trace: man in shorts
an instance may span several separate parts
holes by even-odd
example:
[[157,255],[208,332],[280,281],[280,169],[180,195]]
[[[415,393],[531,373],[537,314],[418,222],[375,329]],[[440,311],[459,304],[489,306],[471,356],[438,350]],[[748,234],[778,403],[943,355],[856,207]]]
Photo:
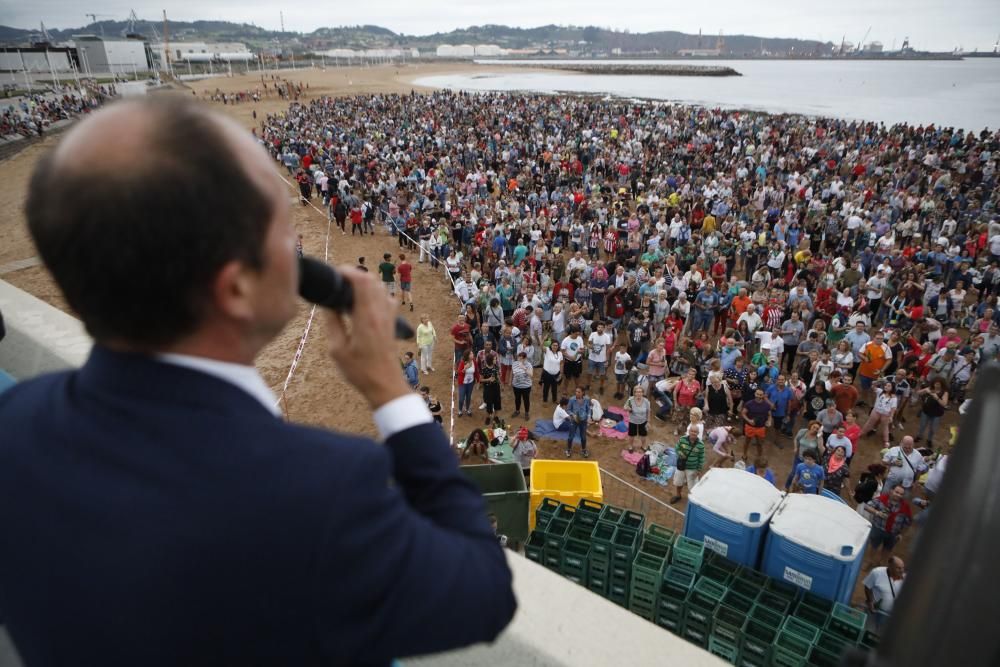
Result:
[[378,269],[384,286],[389,294],[394,297],[395,295],[395,279],[396,267],[391,261],[392,257],[390,253],[384,253],[383,258],[383,262],[379,264]]
[[579,387],[580,377],[582,373],[582,356],[585,343],[578,328],[572,327],[569,335],[562,341],[560,348],[564,357],[564,365],[563,369],[568,387],[568,381],[572,379],[575,387]]
[[608,351],[613,341],[613,336],[605,331],[605,324],[599,321],[596,325],[596,331],[592,332],[589,338],[588,368],[592,386],[594,381],[599,381],[598,392],[603,395],[607,371]]
[[705,458],[705,446],[703,441],[699,439],[697,426],[689,425],[687,434],[681,437],[676,447],[677,459],[677,466],[673,478],[676,493],[669,503],[674,504],[681,500],[683,488],[687,486],[689,490],[698,482]]
[[763,444],[767,435],[767,421],[770,417],[773,406],[765,397],[765,391],[759,388],[755,391],[754,398],[744,404],[741,410],[741,415],[744,421],[744,433],[745,437],[743,457],[746,461],[750,445],[756,446],[756,457],[763,457]]
[[396,271],[399,276],[401,296],[401,304],[404,305],[409,301],[409,309],[412,313],[414,309],[411,290],[412,280],[412,265],[406,261],[406,255],[400,252],[399,256],[400,264],[396,267]]

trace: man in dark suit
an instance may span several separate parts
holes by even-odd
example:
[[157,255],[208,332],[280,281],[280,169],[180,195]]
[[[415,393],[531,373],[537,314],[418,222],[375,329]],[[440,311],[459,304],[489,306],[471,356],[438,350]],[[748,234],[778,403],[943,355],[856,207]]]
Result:
[[[273,395],[254,367],[254,358],[297,312],[297,268],[288,194],[262,149],[235,123],[192,102],[158,98],[117,103],[79,123],[40,164],[31,182],[26,210],[29,227],[43,260],[96,343],[84,368],[25,381],[0,397],[0,615],[28,667],[51,665],[368,665],[494,639],[516,609],[509,572],[478,491],[460,474],[443,432],[400,375],[393,342],[395,307],[373,277],[346,266],[342,272],[354,287],[356,308],[349,316],[328,314],[330,353],[347,379],[368,402],[383,443],[279,420]],[[59,180],[72,197],[51,196],[51,180]]]

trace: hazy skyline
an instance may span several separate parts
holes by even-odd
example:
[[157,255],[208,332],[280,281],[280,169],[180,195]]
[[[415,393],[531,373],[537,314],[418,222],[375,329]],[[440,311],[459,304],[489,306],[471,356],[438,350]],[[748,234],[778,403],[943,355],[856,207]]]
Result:
[[592,25],[642,33],[663,30],[697,33],[700,28],[705,35],[734,34],[797,38],[837,43],[846,35],[846,40],[857,44],[871,27],[867,41],[881,41],[887,49],[900,45],[906,36],[917,49],[944,51],[960,46],[967,50],[990,50],[1000,35],[1000,0],[852,0],[824,4],[791,0],[719,0],[699,7],[663,0],[631,0],[628,12],[613,11],[623,6],[589,0],[567,2],[460,0],[382,0],[339,7],[305,3],[285,3],[269,0],[253,3],[204,0],[174,0],[151,3],[140,0],[82,4],[65,0],[38,0],[31,2],[0,0],[0,24],[33,30],[42,20],[48,28],[77,28],[91,23],[84,11],[98,12],[98,20],[125,20],[133,7],[141,19],[160,20],[164,8],[172,21],[219,20],[252,23],[274,31],[280,28],[279,12],[284,12],[285,30],[308,33],[320,27],[365,24],[379,25],[401,34],[424,35],[487,23],[531,28],[548,24],[587,26]]

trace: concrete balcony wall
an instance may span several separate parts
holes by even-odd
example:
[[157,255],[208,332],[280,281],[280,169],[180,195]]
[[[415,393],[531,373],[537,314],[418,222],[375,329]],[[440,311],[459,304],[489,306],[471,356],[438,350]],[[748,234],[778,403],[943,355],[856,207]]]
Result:
[[512,622],[495,643],[427,657],[401,660],[403,667],[493,667],[499,666],[608,667],[655,665],[659,667],[721,667],[727,663],[598,595],[519,555],[508,551],[508,561],[513,573],[518,609]]
[[92,341],[80,321],[0,279],[0,309],[3,313],[7,334],[0,344],[0,368],[18,380],[24,380],[43,373],[82,366],[90,352]]

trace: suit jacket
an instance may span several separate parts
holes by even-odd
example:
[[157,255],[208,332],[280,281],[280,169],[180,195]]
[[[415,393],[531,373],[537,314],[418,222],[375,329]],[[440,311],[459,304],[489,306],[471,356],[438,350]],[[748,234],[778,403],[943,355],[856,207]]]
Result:
[[434,423],[408,428],[380,445],[366,439],[283,422],[239,387],[204,373],[97,346],[83,369],[40,377],[20,384],[0,396],[0,615],[28,667],[54,665],[279,665],[386,664],[393,658],[437,651],[495,638],[516,608],[505,558],[489,525],[482,495],[459,471],[440,426]]

